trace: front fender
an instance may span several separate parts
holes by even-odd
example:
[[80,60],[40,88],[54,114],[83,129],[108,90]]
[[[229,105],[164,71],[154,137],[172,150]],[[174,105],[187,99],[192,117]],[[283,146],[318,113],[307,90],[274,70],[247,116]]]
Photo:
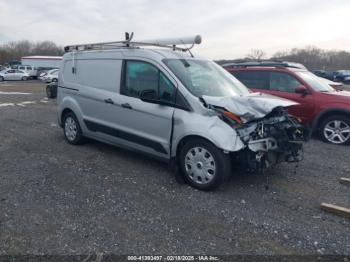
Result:
[[172,144],[172,148],[171,155],[176,156],[177,149],[179,145],[180,141],[187,137],[192,136],[198,136],[210,141],[212,143],[217,147],[225,151],[233,152],[238,151],[245,147],[245,146],[239,137],[234,129],[224,122],[215,114],[211,115],[203,115],[181,110],[176,110],[174,117],[174,126]]
[[348,109],[335,107],[333,108],[328,108],[323,110],[319,113],[318,114],[314,120],[312,124],[312,131],[316,131],[321,123],[320,123],[323,118],[328,115],[335,114],[343,114],[350,115],[350,109]]

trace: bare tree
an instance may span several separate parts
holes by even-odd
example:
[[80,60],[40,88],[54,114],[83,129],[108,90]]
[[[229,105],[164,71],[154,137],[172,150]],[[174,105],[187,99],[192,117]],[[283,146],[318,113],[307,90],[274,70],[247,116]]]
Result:
[[37,55],[49,55],[58,56],[63,54],[63,50],[62,47],[58,46],[54,43],[50,41],[46,41],[34,43],[27,40],[23,40],[21,41],[16,41],[10,42],[0,46],[0,64],[4,64],[12,60],[20,60],[22,56]]
[[329,71],[343,69],[350,69],[350,53],[345,51],[337,51],[333,50],[329,51],[325,50],[312,46],[309,46],[304,48],[294,48],[289,51],[283,52],[278,52],[274,54],[273,59],[277,59],[301,63],[305,65],[308,69],[313,70],[325,70]]
[[263,59],[266,55],[266,54],[263,50],[259,49],[251,49],[250,53],[246,56],[248,59],[255,60],[259,60]]

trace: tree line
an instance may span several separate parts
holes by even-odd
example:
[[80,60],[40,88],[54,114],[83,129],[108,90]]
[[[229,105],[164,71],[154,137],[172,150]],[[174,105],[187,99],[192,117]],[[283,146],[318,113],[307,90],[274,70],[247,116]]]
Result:
[[300,63],[304,65],[310,70],[317,70],[334,71],[344,69],[350,69],[350,52],[342,50],[324,50],[317,47],[311,46],[303,48],[294,48],[290,50],[277,52],[269,58],[267,58],[266,54],[263,50],[257,49],[252,49],[244,58],[228,60],[224,60],[216,61],[220,64],[231,62],[254,61],[270,60],[287,61],[293,62]]
[[36,55],[59,56],[63,55],[63,48],[55,44],[54,42],[50,41],[33,42],[26,40],[16,41],[9,42],[0,46],[0,64],[5,65],[4,64],[14,60],[20,60],[24,56]]
[[[332,71],[344,69],[350,69],[350,52],[339,50],[324,50],[313,46],[309,46],[304,48],[294,48],[290,50],[276,52],[273,56],[267,59],[272,60],[280,60],[300,63],[306,66],[310,70],[319,70]],[[22,56],[38,55],[61,56],[64,52],[62,47],[57,45],[51,41],[32,42],[27,40],[20,41],[14,41],[1,45],[0,46],[0,65],[15,60],[20,60]],[[223,60],[216,61],[220,64],[231,62],[235,62],[259,60],[263,60],[268,58],[263,50],[257,49],[253,49],[244,57],[239,59]]]

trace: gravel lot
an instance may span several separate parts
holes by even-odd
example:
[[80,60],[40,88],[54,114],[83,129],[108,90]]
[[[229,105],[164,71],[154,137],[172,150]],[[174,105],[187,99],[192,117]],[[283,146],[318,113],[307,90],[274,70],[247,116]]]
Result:
[[[270,171],[270,190],[264,188],[265,178],[236,171],[228,183],[214,192],[201,192],[177,183],[166,165],[144,156],[97,142],[89,141],[83,146],[68,145],[64,140],[63,133],[56,123],[55,100],[45,100],[44,85],[36,81],[0,83],[0,254],[85,254],[93,252],[120,254],[324,254],[350,254],[350,220],[321,211],[318,204],[325,202],[350,207],[350,189],[338,182],[339,177],[350,176],[349,147],[329,145],[314,139],[305,146],[305,159],[294,174],[295,164],[283,164]],[[32,94],[10,94],[5,92],[19,92]]]

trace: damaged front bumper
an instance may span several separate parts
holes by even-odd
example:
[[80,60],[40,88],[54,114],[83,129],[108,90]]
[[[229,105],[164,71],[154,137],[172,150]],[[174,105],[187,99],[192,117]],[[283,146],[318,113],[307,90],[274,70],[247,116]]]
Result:
[[295,118],[287,113],[285,109],[281,107],[277,107],[264,117],[262,118],[253,120],[243,124],[232,120],[228,118],[223,117],[224,121],[229,123],[236,131],[238,135],[246,147],[239,152],[240,158],[250,170],[260,170],[271,166],[280,162],[298,162],[302,160],[303,156],[303,142],[307,141],[309,137],[309,131]]

